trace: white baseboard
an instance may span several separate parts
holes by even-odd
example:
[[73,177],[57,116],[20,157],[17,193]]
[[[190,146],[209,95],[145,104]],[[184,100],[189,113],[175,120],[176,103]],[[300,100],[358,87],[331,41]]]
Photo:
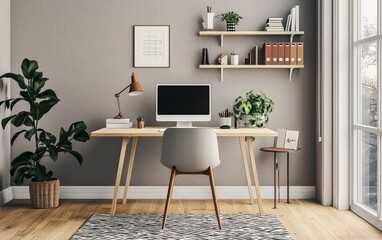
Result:
[[0,192],[0,206],[12,200],[13,198],[13,194],[12,187],[9,187],[1,191]]
[[[60,199],[111,199],[113,195],[114,186],[60,186]],[[165,199],[167,194],[167,186],[130,186],[128,195],[128,199]],[[173,199],[210,199],[212,198],[210,186],[174,186]],[[216,189],[218,199],[247,199],[249,198],[247,186],[217,186]],[[290,186],[290,199],[315,199],[315,186]],[[29,188],[26,186],[13,186],[12,189],[14,199],[29,199]],[[263,199],[273,199],[273,186],[261,186],[260,188]],[[286,186],[281,186],[281,198],[286,200]],[[118,197],[122,199],[124,187],[120,187]],[[253,191],[255,194],[255,190],[253,187]]]

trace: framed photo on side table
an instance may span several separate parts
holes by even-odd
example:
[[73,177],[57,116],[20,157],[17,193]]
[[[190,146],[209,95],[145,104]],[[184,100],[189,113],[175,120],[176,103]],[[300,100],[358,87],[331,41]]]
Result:
[[153,26],[145,25],[134,25],[134,67],[139,67],[170,68],[170,25],[151,25]]

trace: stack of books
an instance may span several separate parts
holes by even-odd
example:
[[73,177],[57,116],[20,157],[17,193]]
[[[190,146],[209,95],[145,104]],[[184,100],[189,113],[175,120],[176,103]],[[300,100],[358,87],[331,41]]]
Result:
[[299,5],[295,5],[291,10],[290,13],[287,18],[286,26],[285,27],[285,31],[300,31],[299,24]]
[[268,18],[268,19],[265,26],[265,30],[268,31],[284,31],[284,27],[282,22],[283,20],[283,18]]
[[106,128],[112,128],[116,129],[125,128],[132,128],[132,122],[130,122],[130,119],[126,118],[119,119],[109,118],[110,119],[106,119]]

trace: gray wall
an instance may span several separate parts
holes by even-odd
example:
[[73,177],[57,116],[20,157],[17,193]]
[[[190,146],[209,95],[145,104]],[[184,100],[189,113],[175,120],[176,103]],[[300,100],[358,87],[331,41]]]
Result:
[[[11,34],[10,25],[10,15],[11,11],[10,6],[10,0],[0,0],[0,30],[1,34],[0,41],[0,75],[10,71],[11,64],[10,55],[11,48],[10,41]],[[7,127],[4,131],[0,126],[0,191],[4,190],[10,186],[10,176],[9,172],[10,164],[10,127]],[[0,80],[0,101],[10,97],[10,87],[9,80]],[[5,116],[9,115],[9,111],[2,106],[0,109],[0,119],[4,118]],[[0,199],[0,203],[3,201]]]
[[[41,68],[50,79],[47,86],[55,90],[61,101],[40,124],[51,131],[58,132],[60,126],[67,126],[73,121],[84,120],[92,131],[105,126],[105,119],[114,116],[117,112],[114,94],[129,83],[132,70],[137,73],[145,91],[144,96],[130,97],[126,94],[121,96],[123,110],[133,121],[139,113],[145,116],[147,125],[156,125],[155,116],[155,84],[160,83],[211,83],[213,93],[212,122],[198,125],[218,125],[217,112],[232,106],[234,99],[252,89],[256,92],[263,91],[274,99],[276,104],[268,128],[287,128],[301,131],[301,146],[303,150],[293,155],[291,184],[299,186],[315,186],[315,93],[316,55],[315,51],[316,23],[316,1],[280,0],[213,0],[209,1],[195,0],[130,1],[82,0],[13,0],[12,5],[12,71],[19,71],[20,62],[26,57],[38,60]],[[256,44],[261,45],[266,41],[289,41],[284,37],[261,38],[247,37],[225,38],[224,48],[220,48],[218,38],[198,37],[201,14],[205,12],[207,4],[213,6],[213,11],[217,13],[234,10],[244,17],[237,30],[262,30],[267,18],[285,16],[296,3],[300,5],[301,28],[307,33],[300,39],[305,42],[305,69],[294,71],[293,82],[288,82],[288,70],[225,70],[224,82],[220,82],[220,71],[214,70],[198,69],[202,48],[208,47],[211,61],[222,52],[238,51],[242,58]],[[55,164],[48,161],[48,165],[61,180],[62,185],[113,185],[116,171],[121,139],[92,138],[88,143],[77,146],[86,159],[81,167],[70,156],[62,156]],[[171,68],[133,68],[133,25],[147,25],[152,24],[171,25]],[[159,163],[161,143],[159,138],[147,138],[139,140],[131,185],[168,185],[169,171]],[[222,164],[215,171],[217,185],[246,185],[238,139],[219,139]],[[273,139],[257,138],[255,144],[255,151],[261,185],[272,185],[273,160],[270,154],[259,153],[258,148],[273,144]],[[206,179],[182,177],[176,182],[180,185],[206,185]],[[13,157],[30,146],[20,139],[11,151]],[[281,168],[285,169],[285,161],[281,161]],[[219,23],[216,27],[223,29],[223,24]]]

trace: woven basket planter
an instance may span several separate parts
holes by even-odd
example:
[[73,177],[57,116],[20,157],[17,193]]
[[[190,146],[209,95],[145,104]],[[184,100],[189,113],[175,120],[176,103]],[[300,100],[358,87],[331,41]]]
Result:
[[29,190],[30,192],[30,197],[31,203],[34,208],[54,208],[59,206],[59,193],[60,183],[58,179],[56,180],[40,182],[30,182]]

